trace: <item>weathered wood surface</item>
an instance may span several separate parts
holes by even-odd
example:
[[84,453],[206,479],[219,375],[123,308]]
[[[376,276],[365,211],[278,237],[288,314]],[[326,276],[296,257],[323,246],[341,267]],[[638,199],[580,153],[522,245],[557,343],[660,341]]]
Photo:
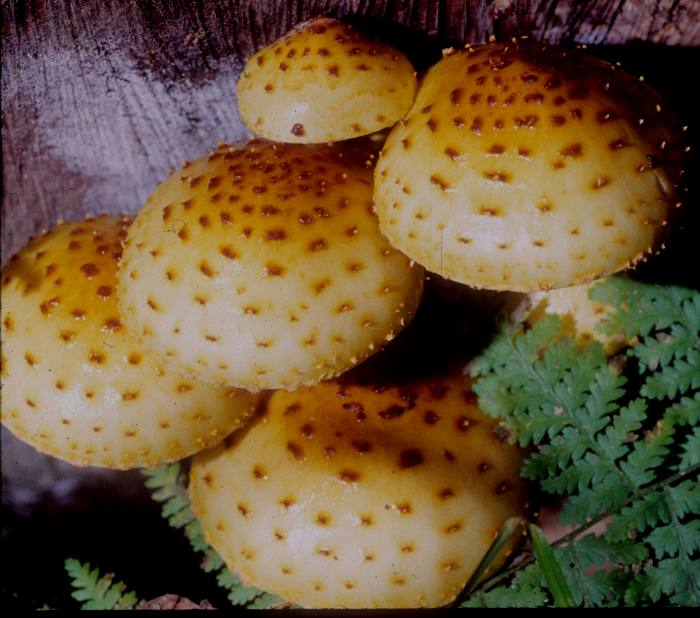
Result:
[[2,0],[2,68],[3,146],[2,263],[33,234],[63,218],[67,219],[98,211],[135,212],[158,181],[184,159],[200,156],[219,140],[239,140],[248,135],[238,116],[234,92],[236,79],[245,58],[301,21],[323,12],[350,19],[366,30],[395,42],[422,66],[435,59],[442,45],[524,34],[563,44],[632,45],[631,69],[652,71],[660,83],[665,81],[668,69],[657,62],[658,58],[671,60],[679,76],[690,64],[691,50],[677,48],[700,46],[700,0],[475,0],[419,0],[412,2],[397,0],[290,0],[280,1],[226,0]]

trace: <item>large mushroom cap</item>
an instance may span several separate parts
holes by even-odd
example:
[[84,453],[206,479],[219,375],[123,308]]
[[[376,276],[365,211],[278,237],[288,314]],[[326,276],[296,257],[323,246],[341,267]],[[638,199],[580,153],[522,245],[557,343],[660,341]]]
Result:
[[332,380],[290,393],[279,390],[271,397],[264,417],[249,429],[230,436],[222,446],[197,456],[192,465],[190,490],[193,506],[209,541],[230,567],[247,582],[306,607],[432,607],[449,603],[462,588],[506,519],[524,513],[525,485],[519,478],[520,449],[500,442],[494,430],[495,423],[479,410],[465,377],[456,376],[390,388],[343,384]]
[[268,388],[291,388],[337,375],[382,347],[409,321],[421,298],[423,271],[385,241],[371,209],[371,172],[353,150],[345,146],[282,145],[253,141],[242,149],[226,146],[172,174],[155,190],[129,230],[120,271],[120,301],[126,325],[143,339],[143,345],[170,363],[202,379],[256,390]]
[[92,220],[63,224],[29,243],[9,264],[2,275],[2,423],[16,435],[39,450],[75,464],[122,468],[151,466],[181,458],[219,442],[253,413],[255,399],[247,392],[201,384],[181,376],[149,358],[123,328],[115,299],[117,263],[128,224],[127,220],[101,216]]
[[283,38],[253,55],[247,62],[237,85],[238,103],[242,119],[251,130],[265,138],[282,142],[318,143],[348,139],[371,133],[392,125],[404,115],[412,103],[416,88],[416,77],[412,66],[404,55],[386,44],[370,39],[346,25],[328,17],[319,17],[300,25]]
[[427,72],[410,113],[391,132],[376,168],[374,198],[382,230],[394,245],[431,271],[474,287],[527,292],[582,283],[632,265],[658,246],[669,217],[679,199],[678,186],[684,147],[680,128],[660,97],[644,83],[578,49],[566,51],[535,43],[516,42],[472,47],[447,55]]

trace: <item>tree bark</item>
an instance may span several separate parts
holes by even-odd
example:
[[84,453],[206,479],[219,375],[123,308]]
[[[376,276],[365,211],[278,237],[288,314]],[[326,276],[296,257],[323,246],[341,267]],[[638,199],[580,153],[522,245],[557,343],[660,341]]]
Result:
[[419,69],[438,59],[441,47],[525,34],[554,43],[622,46],[612,56],[632,50],[631,68],[648,72],[683,104],[682,85],[667,84],[669,68],[658,64],[659,57],[672,63],[672,75],[683,76],[687,66],[697,65],[700,38],[700,2],[696,0],[478,0],[469,2],[453,0],[338,0],[235,1],[199,0],[3,0],[2,5],[2,69],[3,140],[2,263],[32,235],[62,219],[70,219],[101,211],[134,213],[169,169],[207,152],[218,140],[241,141],[249,134],[238,117],[234,84],[245,58],[303,20],[323,12],[346,19],[368,32],[386,39],[406,51]]

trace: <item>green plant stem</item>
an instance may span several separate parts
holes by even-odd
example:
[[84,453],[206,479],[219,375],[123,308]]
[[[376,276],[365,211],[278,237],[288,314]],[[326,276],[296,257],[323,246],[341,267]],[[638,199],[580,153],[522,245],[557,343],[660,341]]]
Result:
[[526,525],[526,520],[522,517],[512,517],[505,522],[483,558],[461,592],[457,596],[454,601],[449,604],[450,607],[459,607],[464,600],[478,587],[481,579],[501,551],[510,540],[515,532],[522,528]]

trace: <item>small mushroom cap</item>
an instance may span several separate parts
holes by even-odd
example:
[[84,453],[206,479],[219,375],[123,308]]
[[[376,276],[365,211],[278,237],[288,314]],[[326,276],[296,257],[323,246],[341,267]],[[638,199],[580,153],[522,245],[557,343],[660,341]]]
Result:
[[280,142],[318,143],[342,140],[368,134],[392,125],[408,111],[415,95],[416,79],[413,67],[405,56],[390,46],[371,39],[355,31],[349,26],[327,17],[319,17],[298,26],[283,38],[253,55],[247,62],[237,85],[238,103],[242,119],[251,130],[263,137]]
[[679,182],[685,146],[680,127],[659,96],[644,83],[578,49],[566,51],[540,44],[516,43],[482,45],[448,54],[427,72],[408,116],[391,131],[376,168],[374,197],[381,228],[391,243],[431,271],[474,287],[527,292],[581,283],[624,269],[658,248],[671,212],[679,203]]
[[422,293],[423,271],[385,241],[371,208],[371,172],[350,145],[282,145],[253,141],[242,149],[224,146],[171,175],[152,194],[130,228],[120,269],[120,301],[125,325],[142,338],[144,347],[187,373],[207,381],[233,385],[251,390],[297,387],[337,375],[378,350],[410,321]]
[[290,393],[279,390],[270,398],[264,416],[249,429],[231,435],[222,446],[195,457],[191,471],[190,493],[193,507],[209,541],[231,569],[245,581],[304,607],[367,608],[435,607],[451,602],[463,587],[507,518],[524,513],[525,483],[518,478],[521,450],[500,441],[493,422],[478,409],[468,378],[455,376],[388,388],[329,381]]
[[607,354],[614,354],[628,343],[622,334],[611,336],[605,335],[597,330],[598,326],[603,323],[611,313],[611,309],[604,304],[589,298],[589,291],[598,281],[590,283],[552,290],[532,293],[527,295],[516,309],[516,315],[523,316],[530,325],[534,325],[546,315],[557,315],[562,318],[564,326],[566,332],[575,335],[577,343],[582,347],[592,340],[599,341],[603,346]]
[[126,332],[116,307],[117,262],[121,254],[121,242],[127,231],[128,220],[104,216],[82,222],[66,223],[33,240],[12,259],[2,274],[2,423],[18,437],[43,452],[77,465],[88,465],[122,469],[154,465],[178,459],[215,444],[240,425],[254,412],[255,398],[247,392],[201,384],[180,375],[150,359]]

